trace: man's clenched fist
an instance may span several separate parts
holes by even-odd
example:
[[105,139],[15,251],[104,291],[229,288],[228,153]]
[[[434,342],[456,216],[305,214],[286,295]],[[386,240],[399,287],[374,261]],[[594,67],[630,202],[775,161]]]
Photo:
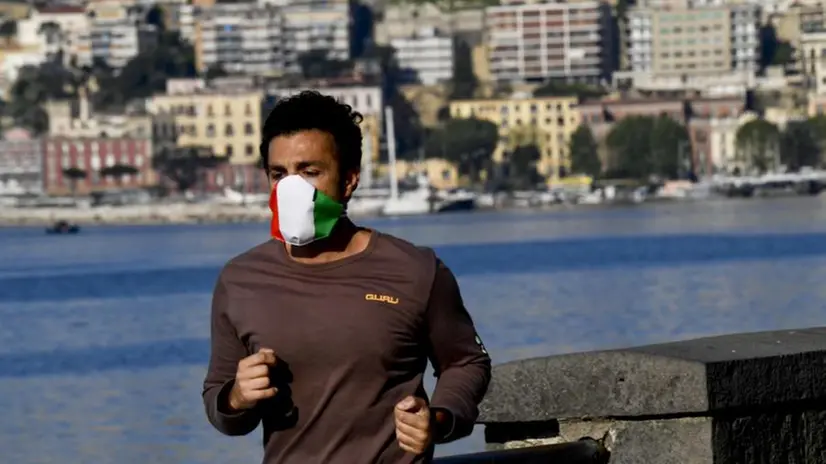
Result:
[[408,396],[397,404],[394,411],[397,440],[401,449],[408,452],[418,455],[424,453],[432,443],[433,435],[431,427],[431,423],[430,410],[426,401],[423,399],[412,396]]
[[261,400],[273,397],[277,393],[277,389],[270,386],[269,369],[276,364],[276,357],[273,349],[263,348],[256,353],[243,359],[239,362],[234,384],[229,395],[229,405],[231,410],[238,411],[252,408]]

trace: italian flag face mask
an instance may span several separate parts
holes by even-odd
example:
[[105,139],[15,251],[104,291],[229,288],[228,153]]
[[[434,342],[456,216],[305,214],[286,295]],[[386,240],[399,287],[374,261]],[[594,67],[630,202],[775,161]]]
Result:
[[272,190],[269,203],[273,216],[271,224],[271,236],[278,240],[294,246],[303,246],[329,236],[337,222],[345,213],[344,206],[318,190],[309,182],[299,175],[291,175],[283,178],[276,183]]

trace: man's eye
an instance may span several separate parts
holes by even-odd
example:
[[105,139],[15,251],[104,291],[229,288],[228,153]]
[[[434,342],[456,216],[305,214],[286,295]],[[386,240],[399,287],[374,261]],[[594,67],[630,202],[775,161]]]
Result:
[[319,171],[315,170],[307,170],[309,171],[305,171],[304,174],[309,177],[315,177],[319,175],[320,173]]

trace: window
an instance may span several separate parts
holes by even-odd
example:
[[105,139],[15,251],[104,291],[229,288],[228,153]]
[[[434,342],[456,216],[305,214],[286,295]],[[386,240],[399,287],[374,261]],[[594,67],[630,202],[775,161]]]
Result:
[[244,127],[245,127],[244,131],[245,135],[251,135],[254,133],[254,129],[252,124],[250,123],[246,123]]
[[232,145],[227,145],[225,150],[225,154],[228,158],[229,157],[233,155],[233,149]]
[[245,153],[247,156],[251,156],[254,155],[255,152],[254,147],[252,144],[247,144],[245,147]]
[[213,124],[209,124],[207,127],[206,132],[207,137],[214,137],[215,135],[215,128]]
[[225,115],[227,116],[231,116],[232,113],[230,104],[227,103],[225,106]]
[[225,129],[225,135],[228,136],[233,136],[233,129],[232,124],[226,124]]

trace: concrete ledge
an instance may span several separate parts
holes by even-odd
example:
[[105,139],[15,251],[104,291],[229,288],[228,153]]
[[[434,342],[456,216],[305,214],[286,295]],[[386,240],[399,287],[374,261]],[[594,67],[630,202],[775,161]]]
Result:
[[794,463],[826,462],[826,364],[826,327],[800,330],[738,334],[620,350],[583,353],[517,361],[496,366],[489,393],[481,406],[480,422],[486,424],[486,439],[492,448],[527,446],[577,440],[584,437],[598,438],[612,451],[611,463]]

